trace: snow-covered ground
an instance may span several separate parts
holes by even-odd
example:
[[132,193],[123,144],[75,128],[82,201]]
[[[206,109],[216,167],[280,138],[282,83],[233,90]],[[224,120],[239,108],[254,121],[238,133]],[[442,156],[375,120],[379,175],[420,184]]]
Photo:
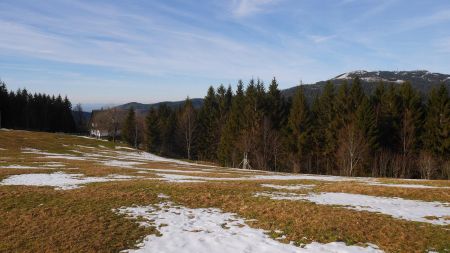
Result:
[[[259,171],[259,173],[264,173],[268,175],[255,175],[249,174],[244,176],[238,177],[229,177],[225,178],[196,176],[182,175],[160,173],[156,174],[164,180],[170,182],[191,182],[187,180],[196,180],[196,182],[217,181],[246,181],[269,180],[277,180],[281,181],[290,180],[306,180],[325,181],[329,182],[346,181],[358,181],[365,182],[365,180],[371,181],[371,179],[354,178],[350,178],[334,176],[310,175],[302,174],[294,175],[296,174],[279,173],[275,173],[269,172]],[[219,170],[216,171],[219,172]]]
[[375,212],[389,215],[396,218],[413,221],[424,222],[439,225],[450,225],[450,203],[432,202],[428,202],[416,200],[410,200],[399,198],[378,197],[358,194],[325,192],[319,193],[303,194],[299,194],[283,192],[261,192],[254,195],[257,197],[268,197],[277,200],[291,200],[295,201],[300,200],[307,200],[322,205],[337,205],[346,208],[361,211]]
[[74,189],[78,188],[87,183],[102,182],[122,180],[137,178],[132,176],[116,175],[111,175],[104,177],[83,177],[83,174],[67,174],[63,172],[56,172],[49,174],[28,174],[14,175],[7,178],[0,182],[0,185],[16,185],[39,186],[50,186],[54,187],[59,190],[67,190]]
[[17,165],[9,165],[5,166],[0,166],[0,169],[50,169],[52,168],[40,167],[31,166]]
[[408,188],[427,189],[443,189],[450,188],[450,187],[445,187],[433,186],[417,184],[387,184],[373,181],[373,182],[366,183],[369,185],[378,186],[389,187]]
[[138,165],[142,165],[145,163],[139,162],[128,161],[114,160],[105,160],[107,161],[103,161],[102,163],[107,166],[117,167],[126,168],[131,168],[133,169],[137,167],[134,167]]
[[37,149],[31,148],[22,148],[22,153],[29,154],[36,154],[41,156],[40,158],[60,159],[75,160],[85,160],[83,157],[75,156],[76,155],[64,154],[55,153],[45,152]]
[[[375,253],[384,252],[371,245],[366,247],[354,246],[348,246],[341,242],[336,242],[325,244],[318,243],[316,242],[299,247],[289,244],[285,244],[273,239],[266,235],[264,230],[252,228],[245,224],[245,220],[236,216],[235,214],[222,212],[220,209],[210,208],[202,208],[194,209],[178,206],[170,202],[164,202],[157,205],[149,206],[124,207],[117,210],[120,213],[136,219],[145,220],[138,222],[144,226],[154,225],[161,232],[161,236],[150,235],[146,237],[142,243],[138,245],[139,249],[127,250],[127,252],[153,252],[176,253],[184,252],[207,253],[226,253],[230,252],[243,253],[353,253]],[[162,195],[160,196],[165,198],[168,196]]]
[[261,186],[269,188],[277,189],[288,190],[296,190],[307,189],[311,189],[315,187],[315,185],[304,185],[300,184],[294,185],[283,185],[265,184],[261,184]]

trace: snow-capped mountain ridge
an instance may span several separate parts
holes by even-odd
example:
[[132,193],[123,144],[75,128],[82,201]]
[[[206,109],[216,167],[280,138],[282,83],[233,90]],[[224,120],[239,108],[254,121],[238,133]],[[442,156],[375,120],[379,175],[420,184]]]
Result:
[[[337,75],[336,77],[322,81],[317,82],[313,84],[304,84],[302,87],[307,98],[310,102],[318,95],[319,95],[325,85],[329,81],[338,86],[345,82],[350,84],[354,78],[358,77],[361,81],[362,87],[367,94],[371,94],[375,88],[381,81],[387,85],[390,84],[399,85],[407,81],[425,97],[433,87],[443,84],[450,90],[450,74],[435,73],[425,70],[401,71],[378,71],[356,70]],[[296,86],[291,88],[283,90],[282,94],[287,97],[294,95],[298,87]]]
[[400,83],[407,81],[415,83],[430,83],[434,84],[441,83],[446,83],[450,81],[450,75],[447,74],[435,73],[425,70],[403,71],[374,71],[358,70],[356,71],[346,72],[335,77],[329,80],[351,80],[357,77],[364,81],[369,82],[377,82],[381,81],[385,82]]

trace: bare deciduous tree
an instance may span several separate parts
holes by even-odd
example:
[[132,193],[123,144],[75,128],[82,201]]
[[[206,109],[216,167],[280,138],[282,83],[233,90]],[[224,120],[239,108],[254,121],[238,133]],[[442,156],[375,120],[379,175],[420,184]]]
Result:
[[402,126],[400,132],[401,141],[402,147],[402,158],[398,161],[401,162],[400,171],[400,177],[406,178],[410,176],[411,172],[411,159],[410,159],[416,139],[416,128],[414,124],[414,116],[412,110],[406,109],[403,116],[402,121]]
[[419,170],[421,174],[422,179],[432,179],[432,178],[437,170],[437,165],[436,161],[433,156],[433,155],[427,152],[421,152],[419,158]]
[[108,129],[110,134],[112,137],[113,142],[116,142],[116,140],[120,126],[124,119],[124,112],[114,107],[114,108],[109,109],[105,112],[107,112],[107,116],[109,119]]
[[367,156],[368,152],[368,146],[364,139],[362,132],[353,124],[351,123],[346,125],[341,129],[338,140],[337,160],[340,167],[341,173],[348,176],[353,176],[357,174],[363,167],[364,160]]
[[193,139],[193,135],[196,125],[195,114],[195,110],[189,98],[187,98],[185,102],[184,106],[181,112],[178,120],[179,128],[182,133],[185,143],[186,147],[187,157],[190,161],[191,157],[191,150]]

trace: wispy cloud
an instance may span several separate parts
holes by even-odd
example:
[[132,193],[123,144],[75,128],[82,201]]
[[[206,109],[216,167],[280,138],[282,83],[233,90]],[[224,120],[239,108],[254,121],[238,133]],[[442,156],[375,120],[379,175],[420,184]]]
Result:
[[322,43],[330,40],[336,37],[336,35],[330,35],[326,36],[320,35],[309,35],[308,37],[315,43]]
[[269,6],[274,4],[280,1],[276,0],[233,0],[232,3],[232,12],[235,17],[244,17],[252,15],[260,12],[264,12],[269,10],[268,8]]
[[[306,83],[322,80],[355,68],[388,69],[393,66],[401,68],[419,58],[423,68],[440,65],[442,69],[448,68],[449,34],[443,27],[450,19],[449,4],[442,2],[440,8],[416,2],[407,15],[397,14],[396,9],[405,4],[407,0],[347,1],[345,6],[333,1],[329,4],[313,1],[281,0],[199,0],[201,4],[184,1],[141,1],[125,4],[121,1],[49,0],[38,4],[25,0],[0,0],[0,34],[1,78],[17,82],[17,87],[30,84],[37,90],[41,90],[45,83],[53,83],[53,87],[61,87],[84,99],[84,95],[77,91],[77,87],[97,88],[103,94],[104,87],[112,87],[111,92],[118,100],[124,97],[120,90],[124,90],[136,99],[145,96],[145,92],[135,92],[145,90],[161,99],[181,99],[187,94],[193,97],[202,95],[207,86],[232,82],[240,78],[259,77],[266,80],[276,76],[284,88],[294,85],[301,79]],[[428,27],[422,30],[407,32],[416,27]],[[427,54],[419,54],[427,47]],[[427,35],[420,34],[426,30]]]
[[434,45],[437,51],[441,53],[450,54],[450,37],[446,37],[446,38],[439,39],[438,41],[434,43]]
[[442,9],[444,10],[439,10],[434,12],[434,13],[421,16],[412,18],[409,18],[402,21],[399,26],[399,29],[403,31],[408,31],[435,25],[443,23],[450,23],[450,9]]

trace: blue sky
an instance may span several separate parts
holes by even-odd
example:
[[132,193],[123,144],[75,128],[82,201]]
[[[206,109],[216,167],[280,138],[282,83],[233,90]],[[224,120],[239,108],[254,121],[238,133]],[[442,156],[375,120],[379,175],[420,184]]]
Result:
[[450,1],[446,0],[273,0],[112,0],[106,1],[82,0],[1,0],[0,8],[0,78],[7,83],[10,89],[25,87],[32,91],[67,94],[74,103],[104,103],[119,104],[124,102],[135,101],[147,103],[168,100],[178,100],[187,97],[203,97],[209,85],[230,84],[235,85],[238,79],[262,78],[267,84],[274,75],[279,80],[281,89],[291,87],[301,82],[309,83],[330,78],[344,72],[360,69],[371,70],[406,70],[425,69],[435,72],[450,73]]

